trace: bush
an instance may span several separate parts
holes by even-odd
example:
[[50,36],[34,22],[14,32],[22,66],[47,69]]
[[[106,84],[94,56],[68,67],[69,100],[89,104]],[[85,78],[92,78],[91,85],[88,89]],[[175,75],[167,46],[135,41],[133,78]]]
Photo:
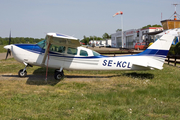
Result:
[[170,49],[168,54],[171,55],[175,55],[175,50],[174,52],[175,46],[176,45],[172,45]]
[[180,55],[180,42],[178,42],[175,46],[174,51],[176,55]]

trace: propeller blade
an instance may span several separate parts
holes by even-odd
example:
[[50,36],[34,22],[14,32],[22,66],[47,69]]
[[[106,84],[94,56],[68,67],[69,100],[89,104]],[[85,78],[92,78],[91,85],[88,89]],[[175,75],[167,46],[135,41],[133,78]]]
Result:
[[11,57],[11,50],[9,48],[8,53]]
[[7,60],[7,59],[10,49],[8,49],[7,52],[5,60]]
[[11,32],[10,30],[9,41],[9,46],[11,43]]
[[[7,51],[7,52],[5,60],[6,60],[9,54],[11,57],[11,52],[9,48]],[[11,32],[10,30],[9,39],[9,46],[11,43]]]

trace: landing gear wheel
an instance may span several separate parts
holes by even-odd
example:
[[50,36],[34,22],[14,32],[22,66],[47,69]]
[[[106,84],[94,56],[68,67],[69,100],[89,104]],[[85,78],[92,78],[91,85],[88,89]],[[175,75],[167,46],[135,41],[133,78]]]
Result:
[[25,69],[24,73],[22,68],[18,73],[19,77],[26,77],[27,75],[27,71]]
[[54,78],[57,80],[61,80],[64,76],[63,70],[62,72],[56,71],[54,75]]
[[63,69],[61,72],[58,70],[60,69],[56,69],[54,72],[55,75],[58,71],[59,72],[63,74],[64,75]]

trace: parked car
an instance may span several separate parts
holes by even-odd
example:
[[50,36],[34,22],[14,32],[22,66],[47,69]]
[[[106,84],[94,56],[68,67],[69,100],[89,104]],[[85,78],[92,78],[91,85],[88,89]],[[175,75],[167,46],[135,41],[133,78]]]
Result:
[[140,50],[148,48],[147,47],[146,43],[144,42],[142,43],[136,43],[134,47],[135,49]]

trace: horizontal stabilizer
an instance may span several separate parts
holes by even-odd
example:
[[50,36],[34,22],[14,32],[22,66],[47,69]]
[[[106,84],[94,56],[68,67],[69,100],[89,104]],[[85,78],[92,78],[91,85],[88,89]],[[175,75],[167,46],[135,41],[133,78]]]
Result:
[[146,67],[147,69],[147,67],[161,70],[164,68],[160,66],[150,65],[145,64],[133,63],[133,65],[142,67]]

